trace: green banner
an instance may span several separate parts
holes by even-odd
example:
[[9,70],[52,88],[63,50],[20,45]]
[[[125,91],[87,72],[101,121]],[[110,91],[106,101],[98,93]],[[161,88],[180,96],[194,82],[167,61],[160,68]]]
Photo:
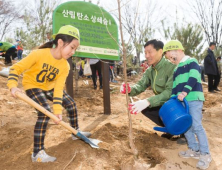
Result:
[[98,6],[88,2],[76,1],[70,1],[72,2],[67,2],[60,5],[54,10],[53,15],[53,33],[56,34],[61,26],[66,25],[72,25],[78,28],[80,32],[80,47],[76,50],[75,56],[79,57],[104,59],[111,60],[119,60],[119,56],[118,35],[118,27],[115,21],[111,15],[106,11],[102,8],[98,7]]

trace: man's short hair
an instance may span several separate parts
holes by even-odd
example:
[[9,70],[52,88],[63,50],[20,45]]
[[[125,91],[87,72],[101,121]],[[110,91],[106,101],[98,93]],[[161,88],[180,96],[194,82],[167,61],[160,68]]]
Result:
[[221,57],[217,57],[217,59],[221,60]]
[[149,45],[153,45],[153,46],[158,52],[159,49],[163,49],[164,44],[163,43],[163,42],[159,40],[154,39],[152,40],[151,40],[147,42],[146,43],[144,46],[144,48],[148,46]]
[[214,42],[210,42],[209,46],[211,47],[212,45],[216,45],[216,43]]

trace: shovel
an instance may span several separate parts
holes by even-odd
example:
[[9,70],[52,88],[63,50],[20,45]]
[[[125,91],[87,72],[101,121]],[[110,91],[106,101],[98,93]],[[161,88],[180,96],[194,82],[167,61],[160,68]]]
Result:
[[18,97],[35,108],[46,115],[47,116],[49,117],[56,122],[60,122],[58,124],[62,125],[64,127],[70,131],[75,135],[87,143],[92,147],[95,148],[99,148],[98,143],[102,142],[100,140],[88,138],[82,134],[78,131],[73,128],[68,124],[63,121],[59,121],[59,119],[53,114],[28,97],[28,96],[23,93],[19,92],[16,92],[16,96]]

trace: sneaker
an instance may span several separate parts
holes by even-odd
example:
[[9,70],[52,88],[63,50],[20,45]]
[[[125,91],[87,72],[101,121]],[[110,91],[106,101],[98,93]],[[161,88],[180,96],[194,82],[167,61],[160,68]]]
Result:
[[207,91],[210,93],[217,93],[213,90],[209,90],[211,91]]
[[196,166],[197,168],[202,169],[204,170],[208,168],[210,163],[212,160],[211,155],[209,154],[204,154],[206,155],[200,154],[200,157],[198,162]]
[[187,141],[185,137],[179,137],[177,140],[177,144],[182,145],[188,144],[187,143]]
[[100,85],[100,89],[103,89],[103,86]]
[[94,87],[95,91],[97,89],[97,85],[95,85]]
[[54,157],[52,157],[46,154],[44,150],[40,150],[42,151],[39,151],[37,155],[34,157],[34,152],[31,156],[32,160],[32,162],[53,162],[57,159]]
[[186,150],[188,151],[183,151],[179,152],[179,156],[183,158],[190,158],[199,159],[200,157],[200,152],[198,151],[194,151],[191,149]]
[[110,81],[112,82],[115,83],[119,83],[115,80]]
[[12,66],[12,63],[5,63],[5,66]]
[[[91,135],[91,133],[89,132],[85,132],[79,131],[81,134],[87,137],[90,137]],[[72,135],[72,140],[77,140],[80,139],[73,134]]]

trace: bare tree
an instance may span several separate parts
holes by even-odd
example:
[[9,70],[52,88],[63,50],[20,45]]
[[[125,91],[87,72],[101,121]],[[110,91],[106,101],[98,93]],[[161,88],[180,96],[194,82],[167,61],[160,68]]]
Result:
[[28,7],[25,9],[25,13],[23,19],[24,19],[24,23],[21,27],[16,30],[17,37],[21,38],[23,41],[23,43],[27,50],[29,51],[38,46],[46,42],[46,33],[48,32],[52,33],[52,17],[53,11],[56,6],[59,2],[55,0],[41,0],[32,2],[30,2]]
[[165,27],[165,23],[166,22],[162,21],[162,26],[163,26],[162,30],[165,38],[167,40],[177,39],[178,40],[182,43],[185,50],[185,54],[195,58],[199,61],[201,61],[202,58],[201,53],[203,50],[203,46],[205,41],[203,39],[203,30],[201,26],[197,24],[190,24],[192,23],[186,24],[180,24],[174,23],[174,25],[170,27]]
[[0,32],[0,40],[2,40],[6,33],[10,32],[11,31],[11,27],[12,23],[19,20],[22,16],[19,11],[20,11],[20,8],[16,8],[11,1],[1,0],[0,1]]
[[194,0],[196,1],[191,0],[187,0],[187,1],[193,12],[197,18],[201,25],[203,27],[207,42],[215,42],[217,45],[222,43],[221,41],[222,35],[222,24],[221,20],[222,14],[222,0]]
[[129,41],[128,45],[133,44],[133,49],[131,50],[135,50],[138,62],[140,62],[140,55],[143,49],[143,46],[147,40],[149,40],[154,35],[155,31],[155,29],[160,21],[163,17],[160,14],[157,16],[155,11],[157,11],[161,10],[161,7],[155,2],[151,0],[146,1],[146,4],[141,4],[143,3],[139,0],[138,0],[136,6],[134,2],[130,3],[126,2],[122,7],[124,12],[124,15],[122,15],[122,23],[124,30],[122,31],[126,31],[127,34],[128,32]]
[[[127,84],[127,80],[126,65],[126,48],[124,43],[122,27],[121,14],[121,9],[120,0],[117,0],[118,4],[119,21],[119,25],[121,37],[122,44],[123,50],[123,57],[124,73],[124,78],[125,84]],[[134,155],[138,155],[138,150],[137,150],[133,141],[132,124],[131,115],[128,110],[129,126],[129,140],[130,146]],[[126,95],[127,107],[129,103],[128,91],[128,88],[126,85]]]

